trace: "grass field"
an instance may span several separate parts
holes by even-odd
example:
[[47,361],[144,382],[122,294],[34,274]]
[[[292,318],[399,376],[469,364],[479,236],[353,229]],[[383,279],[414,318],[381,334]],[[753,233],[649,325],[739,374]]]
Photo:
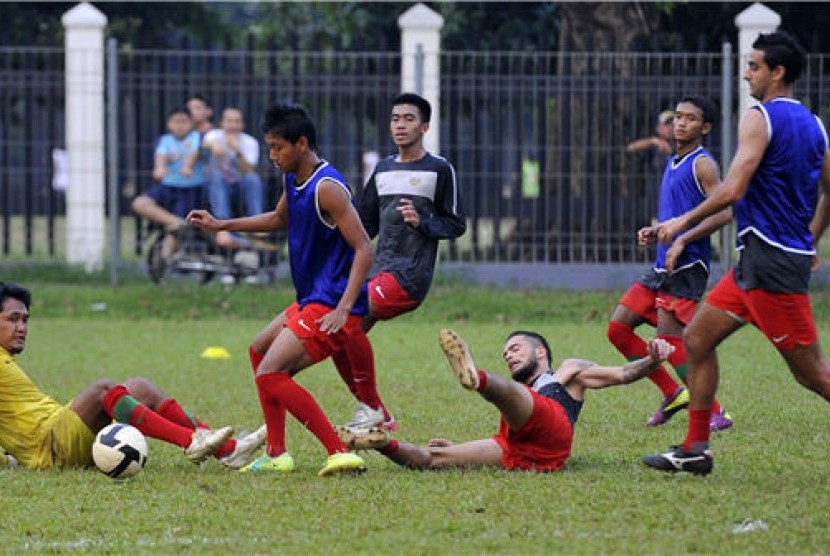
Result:
[[[231,473],[213,461],[196,468],[176,449],[152,440],[147,469],[133,479],[118,483],[95,471],[0,470],[0,553],[38,553],[429,554],[653,553],[826,554],[830,536],[825,487],[829,477],[828,405],[795,384],[772,348],[752,329],[741,330],[721,351],[722,377],[719,398],[735,417],[735,428],[714,437],[716,472],[705,478],[661,474],[642,467],[640,457],[683,440],[686,414],[655,430],[643,425],[661,397],[650,381],[590,393],[577,426],[573,454],[563,473],[544,475],[493,470],[425,472],[403,470],[376,453],[366,454],[370,470],[360,477],[317,478],[326,454],[310,434],[289,419],[288,444],[299,466],[294,475],[250,476]],[[137,375],[149,377],[211,424],[253,428],[262,421],[245,348],[270,315],[290,299],[290,289],[281,283],[274,287],[156,287],[140,283],[115,290],[101,284],[32,282],[14,273],[3,277],[29,283],[36,295],[28,347],[18,360],[47,392],[64,401],[101,376],[119,379]],[[518,327],[538,330],[551,339],[556,359],[577,356],[608,363],[621,359],[605,338],[605,321],[620,292],[580,293],[561,291],[513,292],[439,284],[420,312],[380,325],[372,332],[381,394],[400,422],[399,438],[421,443],[436,435],[463,441],[493,434],[498,416],[493,408],[456,384],[435,341],[440,327],[451,326],[468,338],[480,367],[504,372],[499,353],[506,333]],[[346,421],[354,404],[329,362],[304,371],[297,379],[315,395],[334,422]],[[827,292],[814,296],[822,339],[829,345]],[[198,355],[210,344],[229,348],[230,360],[203,360]]]

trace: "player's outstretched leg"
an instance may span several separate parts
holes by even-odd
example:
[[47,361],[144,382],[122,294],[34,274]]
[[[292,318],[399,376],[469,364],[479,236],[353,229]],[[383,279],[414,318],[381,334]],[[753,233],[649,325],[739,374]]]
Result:
[[439,340],[441,347],[445,354],[452,369],[462,386],[467,389],[473,390],[477,390],[479,386],[479,381],[476,367],[467,344],[456,332],[448,329],[441,329],[439,336]]

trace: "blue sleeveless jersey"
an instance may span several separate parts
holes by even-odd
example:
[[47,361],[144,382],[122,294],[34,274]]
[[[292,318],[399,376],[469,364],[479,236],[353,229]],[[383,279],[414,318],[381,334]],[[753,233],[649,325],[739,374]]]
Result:
[[818,181],[828,143],[825,129],[820,120],[797,101],[790,98],[778,98],[753,107],[761,112],[766,121],[769,142],[757,170],[752,177],[746,195],[733,207],[737,225],[737,249],[744,249],[744,236],[751,232],[767,244],[784,251],[806,255],[814,255],[813,239],[809,229],[809,224],[813,216],[819,194]]
[[[317,189],[321,180],[331,180],[344,188],[351,195],[349,187],[339,172],[326,161],[322,161],[309,178],[303,184],[298,184],[295,175],[290,173],[285,174],[285,189],[289,219],[288,230],[289,256],[292,278],[297,294],[297,301],[300,306],[315,302],[335,309],[347,286],[355,252],[335,226],[325,221],[320,211]],[[364,282],[361,293],[351,311],[352,315],[365,315],[368,310],[368,296]]]
[[[681,215],[691,210],[704,201],[706,197],[704,189],[698,181],[695,172],[695,164],[698,158],[705,156],[715,160],[708,151],[701,146],[682,157],[674,156],[670,158],[663,175],[660,194],[658,212],[658,220],[663,222]],[[708,275],[711,252],[711,244],[708,236],[686,245],[677,262],[676,270],[680,271],[691,267],[696,264],[702,265]],[[658,243],[654,271],[665,272],[665,262],[668,246]]]

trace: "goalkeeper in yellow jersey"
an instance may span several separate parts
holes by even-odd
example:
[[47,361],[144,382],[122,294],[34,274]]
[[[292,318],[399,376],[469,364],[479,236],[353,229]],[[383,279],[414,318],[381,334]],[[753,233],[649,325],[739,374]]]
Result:
[[0,283],[0,465],[16,465],[36,469],[56,467],[88,467],[93,465],[91,449],[95,434],[114,420],[136,426],[144,435],[180,446],[188,460],[198,463],[212,455],[228,467],[237,469],[247,464],[266,439],[265,427],[238,439],[231,438],[233,431],[230,427],[211,429],[145,378],[134,378],[120,384],[108,379],[100,379],[64,406],[41,391],[17,363],[15,356],[23,351],[27,339],[31,293],[22,286]]

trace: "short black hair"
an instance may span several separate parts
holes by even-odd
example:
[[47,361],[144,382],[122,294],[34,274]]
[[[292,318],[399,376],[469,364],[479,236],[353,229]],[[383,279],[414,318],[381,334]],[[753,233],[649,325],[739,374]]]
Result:
[[187,99],[187,103],[191,100],[196,100],[200,101],[206,105],[207,107],[212,109],[212,105],[211,104],[203,95],[197,93],[190,95]]
[[803,69],[806,65],[807,53],[793,37],[784,31],[777,31],[772,33],[760,34],[751,47],[764,52],[764,61],[772,71],[780,65],[785,68],[784,83],[791,84],[800,76]]
[[297,104],[283,103],[273,105],[267,109],[263,117],[261,129],[264,134],[276,135],[295,145],[303,135],[307,139],[309,147],[312,151],[317,151],[317,141],[315,125],[305,108]]
[[403,104],[408,104],[416,106],[420,112],[421,120],[424,124],[430,122],[432,110],[429,102],[421,96],[417,94],[409,92],[405,92],[398,95],[392,102],[393,107]]
[[546,339],[540,334],[535,332],[523,330],[517,330],[508,334],[506,341],[507,341],[516,336],[524,336],[531,339],[531,341],[543,347],[545,349],[548,366],[552,366],[552,351]]
[[719,121],[719,113],[717,105],[709,97],[694,95],[687,95],[681,99],[681,103],[689,103],[700,109],[703,115],[703,123],[710,123],[714,126]]
[[27,310],[30,308],[32,295],[29,290],[21,286],[14,284],[7,284],[0,281],[0,308],[1,310],[7,298],[17,299],[24,304]]
[[170,110],[167,114],[167,120],[178,114],[183,114],[190,118],[191,118],[190,111],[184,106],[176,106]]

